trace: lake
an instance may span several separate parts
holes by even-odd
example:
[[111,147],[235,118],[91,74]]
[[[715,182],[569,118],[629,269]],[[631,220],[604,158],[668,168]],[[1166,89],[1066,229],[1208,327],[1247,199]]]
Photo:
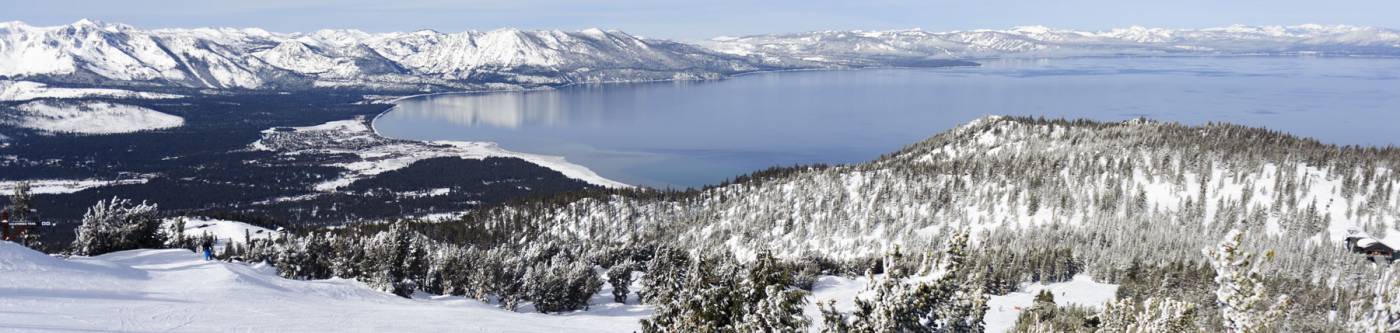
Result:
[[1320,57],[1158,57],[1154,58],[1096,58],[983,61],[980,67],[783,72],[746,75],[719,81],[581,85],[542,91],[428,95],[404,100],[374,122],[377,130],[387,137],[420,140],[490,141],[512,151],[561,156],[616,181],[656,187],[685,187],[716,183],[734,176],[776,165],[864,162],[984,115],[1019,115],[1094,119],[1112,121],[1141,117],[1192,124],[1216,121],[1266,127],[1337,144],[1400,145],[1400,59]]

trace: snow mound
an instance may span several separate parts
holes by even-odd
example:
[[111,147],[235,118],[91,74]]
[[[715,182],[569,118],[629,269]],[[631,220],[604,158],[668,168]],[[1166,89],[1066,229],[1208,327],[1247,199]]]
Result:
[[0,123],[21,127],[57,133],[104,134],[127,133],[148,130],[178,127],[184,125],[184,118],[163,113],[143,107],[105,102],[68,102],[45,100],[30,102],[17,106],[14,114],[0,118]]
[[407,299],[376,291],[356,281],[339,279],[308,281],[283,279],[262,265],[250,265],[201,260],[198,255],[186,250],[131,250],[92,257],[54,258],[8,242],[0,242],[0,317],[6,331],[171,331],[178,332],[245,331],[307,332],[334,329],[348,331],[447,332],[464,330],[495,332],[622,332],[639,330],[638,320],[651,312],[640,306],[598,304],[597,310],[557,315],[509,312],[491,305],[455,297]]
[[[145,278],[146,272],[104,261],[79,258],[68,260],[53,257],[30,249],[12,242],[0,241],[0,308],[9,307],[12,299],[28,297],[44,297],[81,294],[87,290],[98,289],[106,289],[110,290],[128,282]],[[88,286],[76,290],[75,286]]]
[[6,272],[7,276],[11,274],[41,274],[47,272],[77,272],[81,271],[89,273],[101,270],[92,268],[104,266],[75,261],[68,261],[41,253],[15,243],[6,241],[0,241],[0,272]]

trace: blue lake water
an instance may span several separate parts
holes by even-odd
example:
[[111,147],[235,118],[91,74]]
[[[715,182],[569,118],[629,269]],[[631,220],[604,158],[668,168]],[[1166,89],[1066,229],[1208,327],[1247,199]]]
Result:
[[683,187],[710,184],[769,166],[818,163],[849,163],[867,161],[976,118],[991,114],[1120,120],[1140,117],[1194,124],[1216,121],[1266,127],[1337,144],[1400,145],[1400,59],[1311,57],[1170,57],[1162,58],[1100,58],[986,61],[981,67],[761,73],[719,81],[584,85],[543,91],[431,95],[404,100],[374,123],[379,132],[389,137],[422,140],[493,141],[513,151],[562,156],[616,181],[659,187]]

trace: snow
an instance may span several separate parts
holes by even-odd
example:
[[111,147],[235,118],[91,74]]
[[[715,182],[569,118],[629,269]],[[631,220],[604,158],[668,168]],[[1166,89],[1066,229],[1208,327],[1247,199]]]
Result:
[[1385,237],[1378,240],[1392,249],[1400,249],[1400,230],[1394,229],[1387,229]]
[[0,80],[0,101],[27,101],[37,99],[66,99],[99,97],[112,98],[149,99],[167,99],[180,98],[185,96],[173,94],[134,91],[118,89],[98,88],[73,88],[51,87],[43,83],[28,81],[18,81]]
[[[1089,275],[1076,275],[1071,281],[1047,284],[1036,283],[1023,285],[1020,291],[1004,295],[991,295],[988,301],[989,309],[984,318],[985,332],[992,333],[1006,332],[1013,328],[1020,313],[1033,305],[1034,296],[1042,290],[1050,290],[1054,295],[1057,306],[1065,306],[1074,304],[1096,308],[1115,298],[1118,285],[1095,282]],[[849,312],[855,309],[854,299],[862,294],[869,283],[869,278],[863,277],[851,278],[836,276],[821,276],[815,284],[804,312],[805,316],[819,320],[812,328],[814,332],[819,330],[820,311],[816,304],[836,300],[835,307],[838,311]]]
[[1086,275],[1075,275],[1071,281],[1058,283],[1052,283],[1047,285],[1038,283],[1025,286],[1019,291],[1005,295],[991,296],[988,301],[989,309],[984,318],[986,333],[997,333],[1010,331],[1014,326],[1019,315],[1033,305],[1035,295],[1042,290],[1049,290],[1054,296],[1055,301],[1058,306],[1077,305],[1098,308],[1115,298],[1118,285],[1094,282],[1092,278]]
[[200,237],[207,235],[214,237],[216,250],[222,250],[222,246],[229,242],[238,243],[244,243],[245,236],[254,239],[268,239],[276,237],[277,231],[237,221],[224,220],[201,217],[180,217],[167,219],[166,224],[184,223],[184,235],[188,237]]
[[422,297],[407,299],[374,290],[357,281],[338,279],[310,281],[290,280],[278,277],[266,266],[201,260],[199,256],[186,250],[132,250],[92,257],[54,258],[8,242],[0,242],[0,321],[8,332],[88,331],[237,332],[306,332],[333,329],[349,331],[439,332],[477,331],[488,332],[623,332],[640,330],[638,320],[650,314],[649,308],[634,305],[606,304],[606,290],[596,298],[592,310],[558,315],[510,312],[488,304],[456,297]]
[[184,124],[183,118],[142,107],[115,103],[91,101],[75,102],[65,102],[49,100],[43,100],[22,104],[16,107],[16,113],[8,117],[0,117],[0,123],[26,128],[58,133],[93,134],[104,134],[127,133],[140,131],[178,127]]
[[[142,184],[147,182],[149,178],[131,178],[129,179],[108,180],[98,179],[43,179],[29,180],[32,194],[60,194],[73,193],[91,188],[116,185]],[[0,181],[0,193],[11,193],[20,181]]]
[[834,307],[839,311],[848,313],[855,310],[854,299],[865,290],[870,281],[867,277],[858,277],[852,278],[840,276],[822,276],[813,284],[812,293],[807,297],[808,302],[804,308],[804,316],[815,321],[809,330],[815,332],[819,331],[821,324],[820,318],[822,318],[819,304],[824,304],[830,301],[835,301]]

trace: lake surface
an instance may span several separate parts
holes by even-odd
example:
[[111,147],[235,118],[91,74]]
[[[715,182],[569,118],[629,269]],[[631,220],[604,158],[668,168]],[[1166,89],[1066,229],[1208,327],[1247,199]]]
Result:
[[720,81],[585,85],[543,91],[431,95],[404,100],[374,123],[378,132],[389,137],[420,140],[493,141],[513,151],[562,156],[616,181],[659,187],[683,187],[710,184],[770,166],[818,163],[849,163],[867,161],[976,118],[992,114],[1119,120],[1141,117],[1192,124],[1215,121],[1267,127],[1336,144],[1400,145],[1400,59],[1305,57],[1182,57],[1178,58],[1102,58],[988,61],[982,67],[791,72],[753,74]]

